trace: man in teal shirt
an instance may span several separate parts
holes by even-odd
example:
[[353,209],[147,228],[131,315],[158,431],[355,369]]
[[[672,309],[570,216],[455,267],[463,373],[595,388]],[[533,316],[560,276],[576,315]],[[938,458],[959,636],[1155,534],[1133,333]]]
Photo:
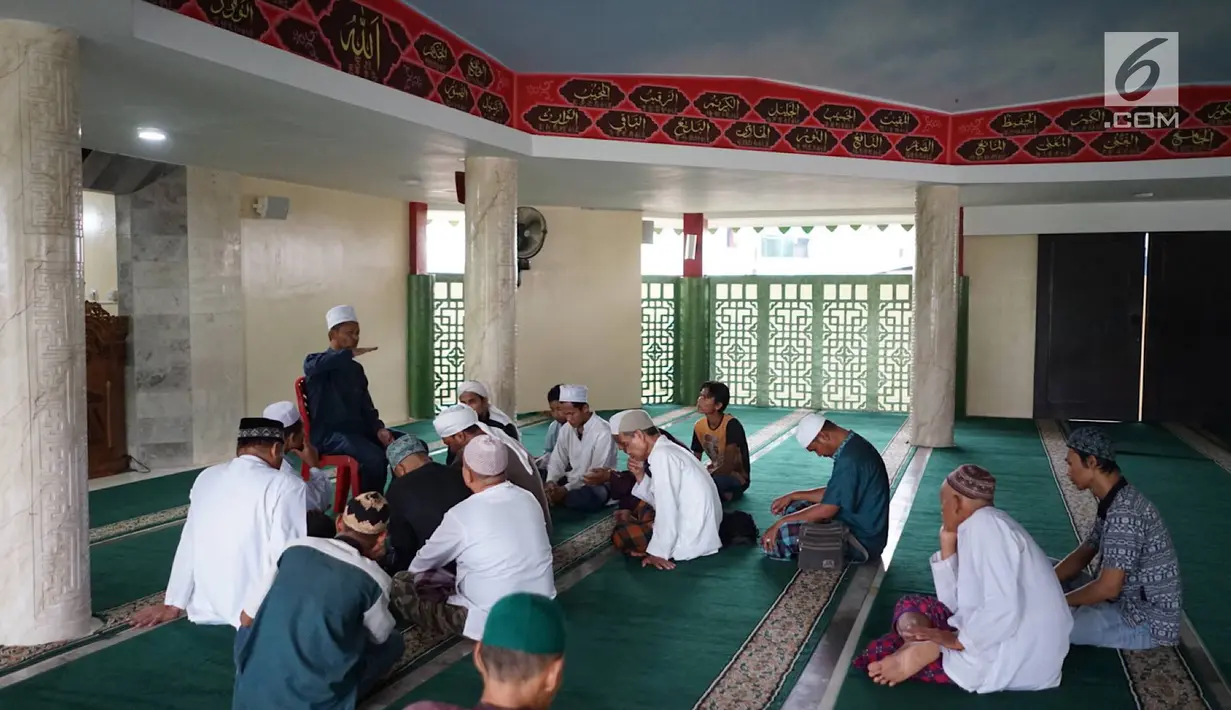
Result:
[[856,563],[862,563],[878,556],[887,544],[890,491],[887,470],[878,450],[864,438],[835,424],[820,413],[813,413],[802,419],[796,430],[797,441],[807,450],[817,455],[834,459],[832,473],[827,486],[788,493],[772,502],[771,513],[782,516],[762,535],[762,547],[771,559],[791,560],[799,554],[799,537],[804,524],[835,520],[845,525],[849,532],[846,540],[847,558]]

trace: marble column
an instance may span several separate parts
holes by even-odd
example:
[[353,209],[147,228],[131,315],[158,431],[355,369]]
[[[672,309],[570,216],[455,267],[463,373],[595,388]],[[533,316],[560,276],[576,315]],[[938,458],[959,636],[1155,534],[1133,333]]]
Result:
[[950,447],[954,445],[958,305],[959,187],[944,185],[919,186],[916,196],[916,259],[914,275],[914,327],[912,393],[912,445],[932,447]]
[[88,541],[84,291],[81,232],[81,161],[78,106],[78,41],[71,33],[56,28],[18,21],[0,21],[0,373],[0,570],[0,645],[33,645],[82,637],[92,630]]
[[483,381],[490,390],[493,404],[512,415],[517,411],[515,397],[516,365],[516,315],[515,304],[517,269],[516,248],[517,164],[513,159],[490,157],[470,157],[466,159],[465,186],[466,259],[463,290],[465,302],[464,331],[465,371],[468,378]]

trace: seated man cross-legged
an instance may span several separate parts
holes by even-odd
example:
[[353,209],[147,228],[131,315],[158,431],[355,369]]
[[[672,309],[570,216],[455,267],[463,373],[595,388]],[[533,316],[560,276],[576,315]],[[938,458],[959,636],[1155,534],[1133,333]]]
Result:
[[586,484],[585,475],[596,469],[613,469],[616,463],[617,453],[609,424],[592,411],[588,404],[588,389],[581,385],[563,385],[559,410],[566,420],[559,433],[556,445],[548,462],[547,495],[552,504],[584,512],[601,510],[608,502],[608,491],[605,486]]
[[[460,384],[457,391],[459,404],[472,408],[478,416],[478,421],[491,429],[499,429],[513,439],[520,442],[521,434],[515,422],[512,418],[490,402],[490,392],[483,383],[476,380],[468,380]],[[446,465],[454,465],[456,455],[453,450],[449,450],[446,461]]]
[[704,383],[697,400],[697,410],[705,416],[696,422],[690,449],[700,459],[703,453],[710,459],[707,469],[713,477],[724,501],[732,501],[742,497],[750,483],[750,454],[745,430],[740,422],[726,411],[730,398],[729,387],[723,383],[713,381]]
[[942,518],[940,550],[929,559],[937,597],[913,595],[902,598],[895,609],[892,632],[872,642],[853,663],[878,683],[892,686],[909,679],[938,683],[951,683],[971,693],[1041,690],[1059,686],[1073,621],[1048,558],[1021,525],[1006,513],[994,507],[995,479],[987,471],[968,463],[949,473],[940,491]]
[[393,478],[386,493],[390,509],[388,557],[385,561],[386,570],[392,573],[405,570],[419,550],[434,533],[448,511],[471,495],[460,469],[438,463],[430,458],[426,443],[414,436],[408,435],[395,440],[386,451]]
[[762,548],[771,559],[790,560],[798,557],[803,524],[835,520],[847,526],[847,557],[856,563],[865,562],[880,555],[887,543],[890,494],[888,475],[881,455],[873,445],[857,434],[840,427],[820,413],[812,413],[803,418],[796,430],[796,439],[807,451],[833,459],[832,473],[826,486],[789,493],[775,500],[771,507],[771,513],[782,516],[762,535]]

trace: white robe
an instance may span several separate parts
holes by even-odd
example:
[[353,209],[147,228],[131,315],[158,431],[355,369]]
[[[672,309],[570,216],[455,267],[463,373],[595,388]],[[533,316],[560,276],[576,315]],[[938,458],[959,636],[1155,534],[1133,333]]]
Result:
[[554,482],[567,475],[566,490],[579,490],[585,485],[583,478],[590,471],[597,468],[614,468],[617,460],[617,448],[608,423],[595,413],[583,426],[580,440],[572,424],[561,425],[556,444],[548,463],[547,481]]
[[647,501],[655,507],[655,519],[647,553],[660,558],[684,561],[716,553],[721,547],[718,529],[722,518],[722,503],[713,478],[691,452],[661,436],[655,444],[648,458],[650,473],[642,481],[650,481],[652,492]]
[[306,506],[308,510],[326,511],[332,506],[335,489],[334,483],[329,477],[328,473],[316,467],[310,467],[309,473],[310,477],[308,481],[303,481],[301,470],[295,468],[288,460],[284,458],[281,467],[281,471],[304,483],[306,487]]
[[938,599],[954,613],[948,622],[957,632],[964,651],[942,649],[944,670],[958,686],[972,693],[988,693],[1006,690],[1043,690],[1060,685],[1061,669],[1068,652],[1073,619],[1050,560],[1021,525],[1002,510],[990,506],[979,510],[958,527],[957,553],[943,561],[938,551],[930,560]]
[[238,626],[243,603],[252,586],[262,580],[290,542],[306,536],[306,487],[301,479],[289,477],[257,457],[245,454],[227,463],[205,469],[196,479],[191,490],[189,509],[175,556],[164,603],[186,610],[190,621],[197,624]]
[[542,480],[531,456],[524,446],[501,429],[478,423],[479,428],[487,434],[500,441],[510,450],[513,456],[506,469],[506,476],[509,482],[531,493],[540,504],[548,533],[552,533],[553,527],[549,505],[544,489]]

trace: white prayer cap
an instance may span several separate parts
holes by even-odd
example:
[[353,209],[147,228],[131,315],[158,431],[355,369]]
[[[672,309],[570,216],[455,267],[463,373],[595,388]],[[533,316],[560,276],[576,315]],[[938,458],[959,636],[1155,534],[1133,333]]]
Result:
[[300,421],[300,413],[298,407],[293,403],[289,401],[280,401],[272,404],[266,407],[262,415],[265,418],[281,422],[284,428],[288,428]]
[[475,380],[471,380],[460,383],[456,394],[459,398],[464,394],[468,392],[475,394],[485,399],[490,399],[489,391],[483,383]]
[[649,429],[655,426],[649,414],[643,410],[637,409],[621,411],[612,416],[609,422],[613,435],[629,434]]
[[349,322],[358,322],[356,311],[352,306],[344,305],[340,305],[332,308],[328,311],[326,318],[327,324],[327,328],[331,330],[338,325]]
[[442,438],[451,436],[479,423],[478,416],[476,412],[468,406],[457,404],[444,409],[434,418],[433,425],[438,436]]
[[508,465],[508,448],[501,442],[491,435],[476,437],[469,442],[464,449],[463,456],[464,463],[476,474],[488,476],[497,476],[505,473]]
[[560,402],[588,403],[588,388],[582,385],[567,384],[569,385],[562,385],[560,391]]
[[813,442],[824,426],[827,420],[824,414],[814,412],[804,417],[800,422],[796,430],[796,438],[800,445],[806,448]]

